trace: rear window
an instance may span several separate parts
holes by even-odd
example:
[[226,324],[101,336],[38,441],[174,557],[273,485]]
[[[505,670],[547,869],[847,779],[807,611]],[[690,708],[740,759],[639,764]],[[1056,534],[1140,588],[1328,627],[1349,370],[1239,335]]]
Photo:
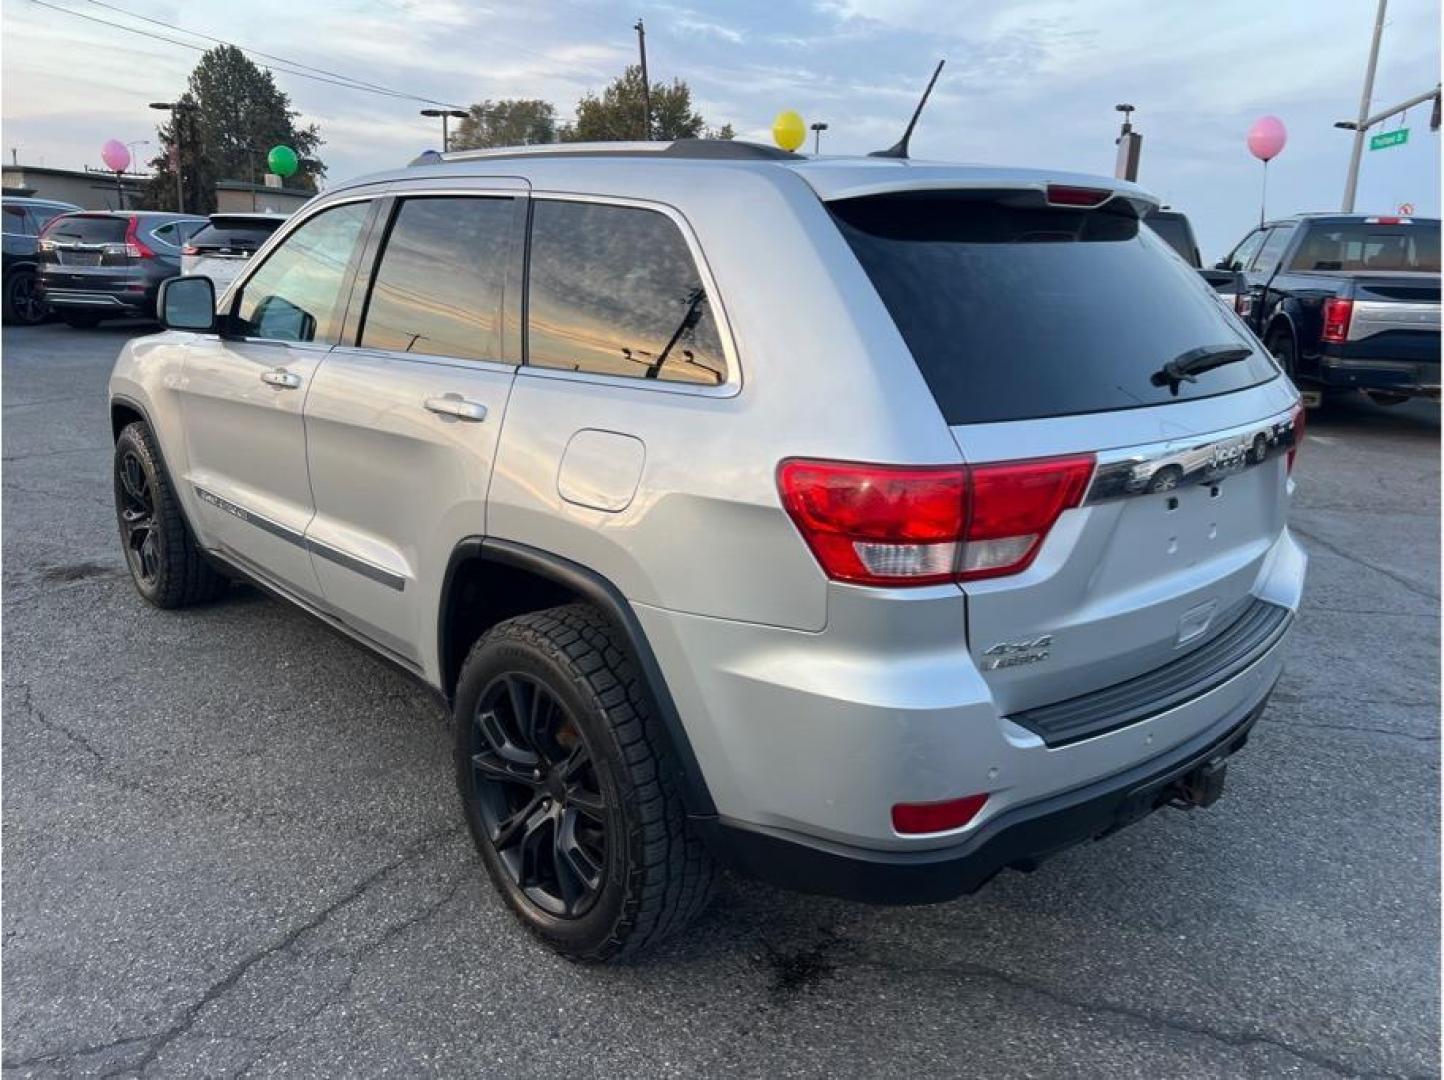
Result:
[[1145,223],[1177,253],[1192,265],[1197,266],[1199,261],[1190,228],[1186,219],[1180,215],[1171,215],[1155,214],[1148,217]]
[[70,215],[56,218],[46,230],[46,239],[93,244],[116,243],[124,242],[129,218],[123,217]]
[[1254,345],[1201,277],[1170,254],[1163,240],[1126,213],[1005,205],[970,194],[906,193],[833,202],[829,208],[898,327],[949,424],[1027,419],[1159,405],[1242,390],[1275,377],[1278,369],[1260,350],[1248,359],[1197,373],[1195,382],[1156,385],[1152,377],[1168,361],[1201,346]]
[[1290,269],[1302,271],[1337,271],[1354,272],[1369,271],[1440,272],[1440,229],[1438,221],[1403,224],[1381,224],[1358,221],[1334,224],[1320,223],[1309,225],[1304,239],[1290,262]]
[[270,222],[240,219],[216,219],[200,228],[190,239],[189,244],[199,249],[210,250],[227,249],[233,251],[254,252],[269,238],[280,225],[280,221]]

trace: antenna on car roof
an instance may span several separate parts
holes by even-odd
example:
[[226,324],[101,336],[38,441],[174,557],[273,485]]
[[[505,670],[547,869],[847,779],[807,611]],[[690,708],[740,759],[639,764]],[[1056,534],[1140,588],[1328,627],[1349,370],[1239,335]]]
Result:
[[908,159],[909,141],[922,110],[946,61],[940,59],[900,140],[889,149],[871,152],[868,156],[889,158]]

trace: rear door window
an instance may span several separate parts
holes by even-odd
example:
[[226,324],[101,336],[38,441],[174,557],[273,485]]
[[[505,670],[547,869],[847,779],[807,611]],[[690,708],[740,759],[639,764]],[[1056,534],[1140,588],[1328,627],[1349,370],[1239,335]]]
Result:
[[1014,420],[1161,405],[1239,390],[1276,377],[1277,369],[1260,350],[1247,359],[1197,373],[1194,383],[1153,378],[1167,362],[1201,346],[1255,346],[1197,273],[1172,256],[1164,241],[1123,210],[1080,210],[1024,206],[967,193],[910,193],[843,200],[828,207],[891,315],[950,424]]
[[1293,238],[1296,229],[1291,225],[1281,225],[1271,230],[1259,251],[1252,268],[1254,273],[1265,275],[1272,273],[1276,269],[1285,250]]
[[647,209],[599,203],[538,199],[533,201],[529,270],[528,319],[528,362],[532,365],[608,375],[718,386],[727,380],[727,367],[716,322],[702,277],[679,227],[664,213]]
[[23,235],[34,235],[34,230],[24,207],[17,205],[3,205],[3,231],[10,234]]
[[505,197],[406,198],[400,205],[384,245],[366,308],[359,344],[364,347],[424,355],[493,360],[501,358],[501,323],[504,286],[516,211],[514,199]]

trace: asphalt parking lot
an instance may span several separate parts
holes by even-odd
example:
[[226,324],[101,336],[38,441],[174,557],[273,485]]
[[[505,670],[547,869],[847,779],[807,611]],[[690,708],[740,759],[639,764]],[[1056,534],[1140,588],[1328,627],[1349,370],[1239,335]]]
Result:
[[521,932],[490,887],[457,813],[443,713],[430,692],[302,615],[247,588],[209,609],[164,614],[141,603],[123,570],[111,504],[105,382],[114,355],[136,328],[3,330],[3,1065],[10,1075],[285,1075],[1224,1076],[1439,1075],[1439,407],[1423,403],[1385,410],[1359,400],[1311,413],[1292,520],[1313,561],[1286,677],[1211,811],[1167,812],[949,905],[894,910],[823,901],[730,880],[692,934],[635,966],[590,970],[554,957]]

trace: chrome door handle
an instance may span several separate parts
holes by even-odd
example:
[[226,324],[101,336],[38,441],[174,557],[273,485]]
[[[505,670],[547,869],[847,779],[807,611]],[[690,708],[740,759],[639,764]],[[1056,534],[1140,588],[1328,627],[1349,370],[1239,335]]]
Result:
[[263,371],[260,376],[263,382],[277,389],[294,389],[301,387],[302,381],[300,376],[281,369]]
[[447,395],[427,398],[423,404],[426,409],[434,413],[472,422],[483,422],[487,415],[486,405],[456,396]]

